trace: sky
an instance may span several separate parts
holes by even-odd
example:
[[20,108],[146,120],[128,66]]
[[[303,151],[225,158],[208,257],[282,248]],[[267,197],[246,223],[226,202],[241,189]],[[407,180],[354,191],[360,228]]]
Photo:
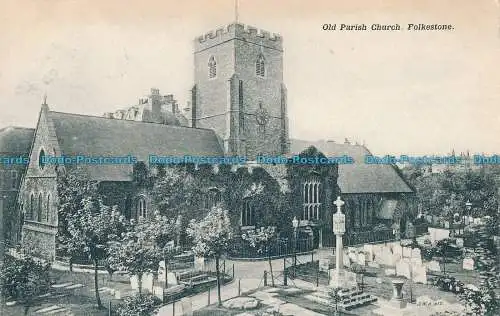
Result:
[[[500,6],[496,0],[420,0],[354,0],[350,1],[318,0],[240,0],[238,14],[240,22],[280,34],[284,40],[284,80],[288,90],[288,106],[291,137],[309,140],[334,140],[342,142],[346,137],[353,142],[365,143],[374,154],[411,154],[415,155],[444,154],[469,150],[474,153],[500,154]],[[174,94],[182,106],[188,101],[193,81],[193,41],[195,37],[235,20],[235,0],[129,0],[3,0],[0,21],[0,128],[9,125],[35,127],[44,92],[51,110],[92,115],[98,115],[134,104],[154,86],[163,94]],[[401,24],[403,31],[324,31],[321,27],[325,24]],[[406,31],[407,23],[452,24],[454,29],[450,31]]]

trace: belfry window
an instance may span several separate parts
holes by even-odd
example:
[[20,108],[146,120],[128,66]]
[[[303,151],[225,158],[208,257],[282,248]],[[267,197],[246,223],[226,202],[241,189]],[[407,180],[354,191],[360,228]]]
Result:
[[209,77],[210,78],[215,78],[217,74],[217,64],[215,58],[212,56],[211,56],[208,63]]
[[256,75],[260,77],[264,77],[265,75],[265,60],[263,54],[259,55],[257,60],[256,63]]
[[43,148],[41,148],[39,153],[38,160],[38,165],[41,170],[43,169],[45,164],[44,160],[45,156],[45,152]]
[[241,226],[253,226],[255,225],[254,216],[254,212],[252,204],[250,199],[248,198],[247,198],[243,200],[243,202],[241,214]]
[[321,193],[320,195],[321,189],[321,183],[318,178],[315,177],[308,181],[303,184],[303,220],[319,220],[319,213],[321,204],[320,201]]

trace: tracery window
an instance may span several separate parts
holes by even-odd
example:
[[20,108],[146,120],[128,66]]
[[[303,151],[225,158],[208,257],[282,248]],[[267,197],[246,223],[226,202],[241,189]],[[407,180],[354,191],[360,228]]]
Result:
[[247,198],[243,200],[243,203],[241,213],[241,226],[253,226],[255,225],[254,216],[254,212],[252,204],[250,199],[248,198]]
[[147,216],[147,206],[145,198],[142,196],[140,196],[137,200],[137,205],[136,203],[137,211],[137,217],[138,221],[140,218],[146,218]]
[[303,185],[303,220],[319,220],[319,213],[321,204],[320,199],[321,194],[320,193],[322,188],[321,183],[317,177],[313,177],[310,181],[305,182]]
[[217,73],[217,64],[214,56],[211,56],[209,60],[208,66],[209,70],[209,78],[215,78]]
[[256,75],[260,77],[264,77],[265,75],[265,60],[263,55],[261,54],[260,54],[256,62]]
[[29,207],[29,211],[28,218],[29,220],[33,220],[34,218],[35,206],[34,195],[35,194],[31,193],[30,198]]
[[50,194],[48,194],[47,199],[46,211],[45,212],[44,221],[49,222],[49,215],[50,211],[51,207],[50,209],[51,198]]

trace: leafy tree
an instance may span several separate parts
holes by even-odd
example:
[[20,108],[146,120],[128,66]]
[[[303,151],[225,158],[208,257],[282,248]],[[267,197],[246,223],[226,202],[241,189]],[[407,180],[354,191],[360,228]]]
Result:
[[126,297],[123,302],[119,306],[116,313],[120,316],[145,316],[154,315],[156,311],[161,304],[161,300],[155,296],[150,294],[140,295],[130,296]]
[[274,241],[276,243],[276,228],[271,226],[269,227],[262,227],[258,229],[254,230],[250,230],[241,235],[243,240],[247,240],[250,244],[250,246],[257,249],[258,253],[265,253],[268,258],[268,262],[271,275],[272,286],[275,287],[271,258],[271,247]]
[[152,218],[148,219],[142,219],[137,223],[132,224],[130,230],[125,232],[119,240],[111,243],[108,260],[111,267],[118,270],[127,271],[131,276],[136,275],[138,279],[139,291],[139,295],[142,295],[142,277],[147,273],[152,273],[158,271],[159,262],[165,255],[164,247],[166,247],[168,236],[172,233],[175,222],[169,220],[165,217],[156,212]]
[[226,253],[233,237],[233,232],[228,213],[228,211],[221,208],[212,208],[203,220],[197,222],[193,219],[190,223],[187,232],[194,242],[193,251],[196,255],[206,257],[215,257],[217,284],[218,301],[219,307],[222,303],[220,289],[221,285],[220,278],[220,269],[219,262],[222,255]]
[[1,268],[0,279],[0,283],[2,286],[2,294],[6,297],[10,297],[22,303],[24,307],[24,315],[28,315],[28,312],[31,306],[33,306],[37,299],[37,297],[47,292],[50,288],[50,264],[28,257],[15,258],[8,256]]
[[127,223],[124,217],[119,213],[115,207],[111,208],[101,203],[103,201],[86,198],[82,201],[83,207],[73,214],[67,214],[68,226],[68,237],[66,240],[68,248],[77,250],[88,256],[89,260],[93,262],[94,266],[94,279],[96,300],[99,309],[102,305],[98,289],[98,270],[99,262],[103,262],[107,258],[110,243],[117,240],[122,233],[127,230]]

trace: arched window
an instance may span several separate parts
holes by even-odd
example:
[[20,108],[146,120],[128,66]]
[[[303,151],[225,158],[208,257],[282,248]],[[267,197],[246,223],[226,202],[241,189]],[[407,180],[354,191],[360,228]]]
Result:
[[37,221],[40,222],[42,221],[43,205],[43,198],[42,193],[39,193],[38,197],[38,201],[37,208],[38,206],[37,213]]
[[249,198],[247,198],[243,200],[243,202],[241,214],[241,226],[253,226],[255,225],[254,216],[254,212],[252,204]]
[[44,162],[45,152],[43,148],[41,148],[39,153],[38,160],[38,165],[40,169],[43,169],[45,164]]
[[49,222],[49,216],[51,208],[50,205],[51,207],[50,202],[51,204],[51,198],[50,194],[48,194],[47,198],[46,213],[45,211],[44,221]]
[[218,205],[222,202],[222,196],[220,191],[216,188],[210,188],[206,194],[204,202],[204,206],[206,209],[210,209],[217,206]]
[[144,218],[148,217],[147,216],[147,208],[146,201],[143,196],[140,196],[137,200],[137,205],[136,203],[137,211],[137,219]]
[[256,74],[257,76],[264,77],[265,75],[265,60],[263,55],[261,54],[260,54],[257,59],[256,64]]
[[18,172],[15,170],[11,170],[11,189],[17,189]]
[[211,56],[208,63],[209,77],[210,78],[215,78],[217,73],[217,64],[215,59],[214,56]]
[[34,220],[35,207],[34,194],[32,193],[31,192],[29,206],[29,210],[28,219],[30,220]]
[[321,189],[321,183],[317,177],[313,177],[310,181],[305,182],[303,185],[303,220],[319,220],[319,213],[321,204],[320,200],[321,194],[320,195]]

